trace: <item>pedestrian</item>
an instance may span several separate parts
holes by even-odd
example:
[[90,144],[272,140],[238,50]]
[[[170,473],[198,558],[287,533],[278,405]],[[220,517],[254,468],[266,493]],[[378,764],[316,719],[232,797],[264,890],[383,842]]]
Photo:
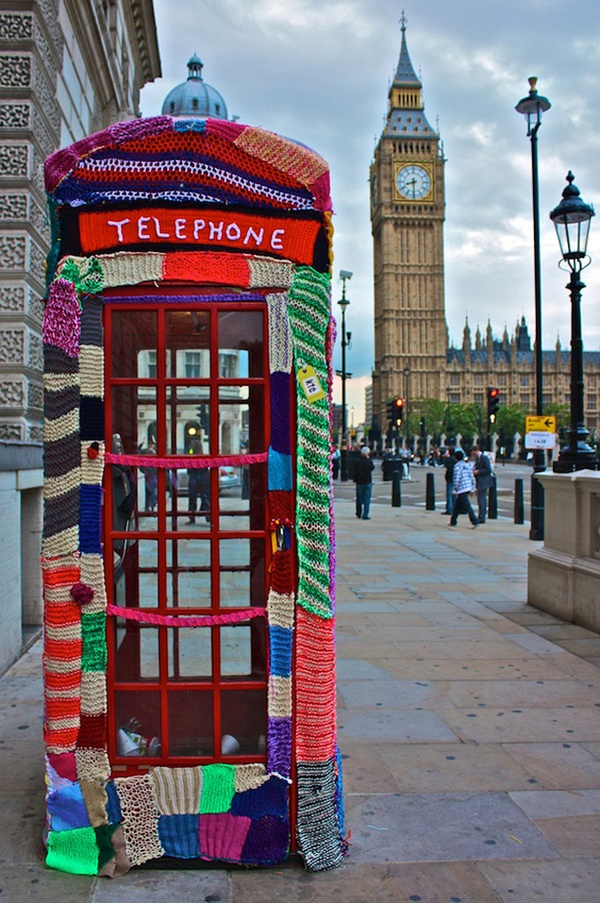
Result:
[[[207,522],[210,522],[210,474],[208,468],[188,468],[188,524],[194,524],[197,511],[198,498],[200,501],[200,513],[204,514]],[[203,454],[202,445],[199,440],[195,440],[192,447],[192,454]]]
[[469,497],[475,490],[475,478],[468,462],[464,460],[464,453],[461,448],[457,448],[454,453],[456,461],[454,468],[453,479],[453,487],[454,503],[453,512],[450,521],[450,526],[457,526],[457,520],[459,515],[464,513],[468,515],[473,527],[478,527],[478,520],[472,508]]
[[444,447],[440,460],[445,469],[446,503],[446,508],[443,514],[448,515],[452,515],[454,506],[453,483],[453,474],[456,461],[452,448]]
[[339,476],[340,464],[340,460],[341,456],[339,447],[334,447],[332,454],[332,477],[335,481]]
[[[156,468],[147,466],[139,468],[145,477],[145,508],[149,511],[155,511],[157,506],[158,484],[158,473]],[[141,454],[146,455],[156,455],[156,447],[153,441],[150,440],[147,449],[143,450],[143,446],[139,449]]]
[[476,445],[470,450],[474,460],[473,473],[475,477],[478,506],[478,520],[480,524],[485,523],[487,514],[487,506],[488,492],[493,484],[493,471],[491,462],[489,456],[483,452],[480,446]]
[[369,448],[365,446],[360,451],[360,456],[354,461],[354,470],[353,479],[356,485],[356,517],[367,520],[370,519],[369,513],[372,489],[372,473],[375,465],[370,457],[370,452]]

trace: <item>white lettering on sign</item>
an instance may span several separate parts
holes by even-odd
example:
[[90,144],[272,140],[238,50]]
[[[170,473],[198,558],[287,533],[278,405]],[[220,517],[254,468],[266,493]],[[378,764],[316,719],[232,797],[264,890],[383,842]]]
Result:
[[263,226],[241,225],[235,221],[228,222],[217,219],[205,219],[182,216],[167,221],[159,216],[141,214],[136,217],[105,221],[108,226],[116,230],[116,244],[126,244],[138,241],[156,241],[168,239],[184,242],[190,241],[241,244],[252,248],[279,251],[284,251],[285,228],[275,228],[267,229]]
[[129,218],[118,221],[108,221],[108,225],[116,227],[117,229],[118,242],[121,243],[124,241],[123,232],[123,226],[131,222]]

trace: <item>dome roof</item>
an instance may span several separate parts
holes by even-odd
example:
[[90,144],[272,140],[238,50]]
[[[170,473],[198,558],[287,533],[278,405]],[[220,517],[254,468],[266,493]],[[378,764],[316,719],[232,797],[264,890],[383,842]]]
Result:
[[188,62],[188,79],[171,90],[165,98],[161,111],[163,115],[169,115],[175,118],[205,118],[228,119],[227,107],[221,94],[214,88],[204,82],[201,75],[203,63],[195,53]]

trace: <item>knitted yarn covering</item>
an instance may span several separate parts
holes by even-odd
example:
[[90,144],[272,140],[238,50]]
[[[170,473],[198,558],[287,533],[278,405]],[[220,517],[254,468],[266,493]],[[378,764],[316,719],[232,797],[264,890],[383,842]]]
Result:
[[[258,865],[283,863],[290,849],[289,793],[297,795],[297,840],[308,869],[337,867],[345,855],[342,784],[335,728],[334,541],[330,468],[332,360],[335,331],[330,309],[331,224],[328,169],[321,157],[299,144],[241,123],[157,118],[114,125],[54,154],[45,164],[54,233],[44,325],[44,524],[43,535],[45,738],[48,782],[48,866],[77,874],[118,876],[136,865],[165,856]],[[116,466],[105,444],[103,308],[108,304],[210,304],[215,302],[264,303],[268,324],[268,401],[271,417],[267,461],[267,518],[271,531],[266,609],[268,650],[266,762],[149,768],[145,774],[114,778],[108,754],[107,621],[119,614],[107,606],[102,525],[104,469]],[[225,220],[243,208],[259,211],[264,224],[299,224],[285,260],[276,247],[197,250],[163,243],[154,250],[130,250],[81,256],[76,224],[88,216],[87,247],[94,248],[93,215],[102,226],[107,210],[131,210],[148,203],[172,212],[179,203],[194,211],[207,205]],[[306,397],[298,374],[311,367],[326,395],[316,401]]]

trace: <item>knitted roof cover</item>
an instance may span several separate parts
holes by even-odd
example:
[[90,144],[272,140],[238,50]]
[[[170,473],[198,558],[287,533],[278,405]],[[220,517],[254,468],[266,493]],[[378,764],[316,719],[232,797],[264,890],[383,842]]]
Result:
[[[47,865],[67,872],[116,876],[151,859],[170,857],[260,865],[280,863],[294,847],[314,871],[339,865],[345,855],[341,770],[335,719],[334,544],[330,466],[333,325],[330,300],[332,232],[328,166],[322,158],[304,146],[265,130],[222,120],[176,120],[163,116],[116,124],[50,156],[44,169],[54,241],[48,258],[48,288],[43,328],[45,404],[45,503],[42,554],[45,612],[44,669],[45,700],[44,731],[47,759]],[[268,325],[268,389],[271,418],[268,446],[258,453],[226,458],[134,457],[105,446],[104,319],[107,306],[199,302],[193,286],[200,285],[204,307],[212,301],[263,304]],[[157,609],[116,607],[106,585],[103,532],[103,482],[116,466],[162,469],[215,467],[226,463],[267,468],[267,521],[272,532],[268,584],[262,604],[246,611],[174,618]],[[258,619],[265,623],[269,656],[266,686],[266,752],[256,761],[202,761],[182,767],[156,755],[142,772],[130,746],[120,748],[107,675],[111,665],[106,631],[115,618],[158,634],[174,627],[204,629]],[[291,838],[290,798],[296,799],[295,838]]]

